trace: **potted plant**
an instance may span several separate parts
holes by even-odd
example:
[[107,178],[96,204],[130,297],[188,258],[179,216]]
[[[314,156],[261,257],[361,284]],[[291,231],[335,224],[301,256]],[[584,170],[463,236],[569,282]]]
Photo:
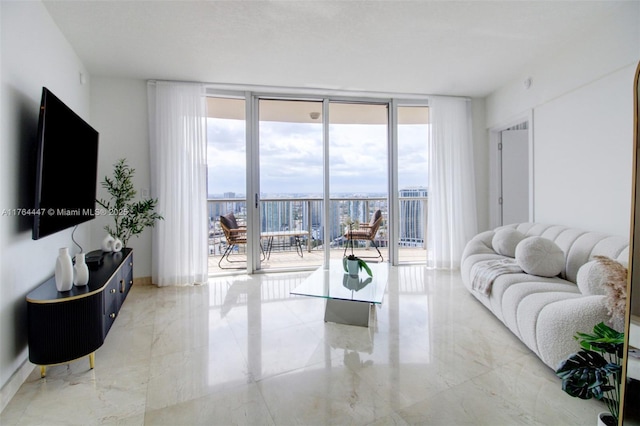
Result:
[[[364,260],[359,258],[354,255],[353,244],[351,246],[351,253],[343,258],[343,270],[351,276],[357,276],[363,268],[371,278],[372,276],[372,271]],[[352,222],[349,222],[349,227],[351,231]]]
[[125,159],[120,159],[114,166],[113,178],[105,177],[102,185],[112,197],[108,200],[99,199],[95,200],[108,214],[114,218],[114,226],[106,225],[104,228],[108,234],[121,241],[125,248],[131,236],[137,236],[147,227],[153,227],[156,220],[163,220],[162,216],[155,212],[158,200],[150,198],[132,202],[137,193],[134,188],[133,181],[135,170],[128,165]]
[[618,425],[621,376],[622,375],[621,360],[623,356],[624,334],[613,329],[602,322],[593,327],[593,334],[577,333],[575,337],[584,349],[572,355],[560,364],[555,373],[562,379],[562,389],[571,396],[586,399],[595,398],[604,402],[610,413],[601,413],[599,417],[601,424],[614,426]]

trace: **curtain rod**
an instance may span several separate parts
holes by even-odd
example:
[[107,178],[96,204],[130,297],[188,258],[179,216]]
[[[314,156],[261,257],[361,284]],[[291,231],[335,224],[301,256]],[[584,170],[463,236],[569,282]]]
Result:
[[470,101],[471,97],[445,95],[423,94],[392,92],[379,92],[373,91],[321,88],[309,88],[245,84],[227,83],[213,83],[175,80],[147,80],[148,84],[155,85],[156,82],[181,83],[188,84],[200,84],[204,86],[206,90],[233,92],[251,92],[263,94],[318,96],[322,97],[327,96],[366,98],[377,98],[409,100],[428,100],[428,98],[438,96],[454,98],[458,98]]

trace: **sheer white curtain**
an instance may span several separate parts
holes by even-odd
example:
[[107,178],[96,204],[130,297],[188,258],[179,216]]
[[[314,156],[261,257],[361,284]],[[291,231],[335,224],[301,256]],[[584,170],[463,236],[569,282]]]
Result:
[[436,268],[449,269],[459,269],[461,255],[467,241],[477,233],[477,225],[473,145],[471,131],[471,108],[469,100],[459,98],[441,97],[429,98],[431,128],[428,141],[429,157],[428,161],[429,189],[428,198],[428,266]]
[[148,94],[152,196],[159,199],[157,211],[165,218],[153,227],[152,268],[152,281],[159,286],[200,284],[206,282],[208,273],[207,262],[207,246],[208,242],[206,172],[206,109],[203,85],[197,84],[157,82],[148,84]]

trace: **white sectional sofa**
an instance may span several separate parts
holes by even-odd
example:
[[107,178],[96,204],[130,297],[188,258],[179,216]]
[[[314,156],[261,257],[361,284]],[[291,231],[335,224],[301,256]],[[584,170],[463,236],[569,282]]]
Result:
[[[590,268],[596,255],[606,256],[627,266],[629,254],[629,238],[608,235],[561,226],[536,223],[524,223],[505,226],[478,234],[467,245],[461,258],[461,271],[463,282],[470,292],[499,319],[549,367],[555,370],[561,361],[580,348],[573,337],[577,331],[591,332],[594,325],[602,321],[610,323],[603,292],[587,290],[584,282],[589,279]],[[500,254],[508,246],[506,251],[512,251],[518,242],[497,239],[505,234],[514,235],[519,233],[526,237],[541,237],[551,241],[562,250],[564,259],[560,272],[557,276],[547,277],[533,275],[525,272],[507,273],[493,277],[489,291],[479,291],[477,284],[478,270],[489,261],[507,261],[507,257],[515,257],[514,253]],[[540,263],[544,266],[547,261],[543,250],[540,254]],[[577,286],[579,270],[581,285]],[[494,242],[499,250],[494,249]]]

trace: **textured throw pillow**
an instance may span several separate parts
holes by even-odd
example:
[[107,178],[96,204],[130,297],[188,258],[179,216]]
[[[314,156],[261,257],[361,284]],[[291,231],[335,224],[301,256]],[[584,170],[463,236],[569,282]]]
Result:
[[512,228],[504,228],[495,232],[492,242],[493,249],[499,254],[510,257],[515,257],[515,252],[517,244],[525,238],[524,234]]
[[576,281],[578,287],[583,295],[605,295],[605,285],[607,277],[607,273],[606,268],[601,264],[603,263],[594,260],[586,263],[579,268]]
[[518,265],[528,274],[546,277],[554,277],[561,273],[565,262],[565,256],[563,251],[551,240],[541,237],[529,237],[522,240],[516,247],[515,256]]

